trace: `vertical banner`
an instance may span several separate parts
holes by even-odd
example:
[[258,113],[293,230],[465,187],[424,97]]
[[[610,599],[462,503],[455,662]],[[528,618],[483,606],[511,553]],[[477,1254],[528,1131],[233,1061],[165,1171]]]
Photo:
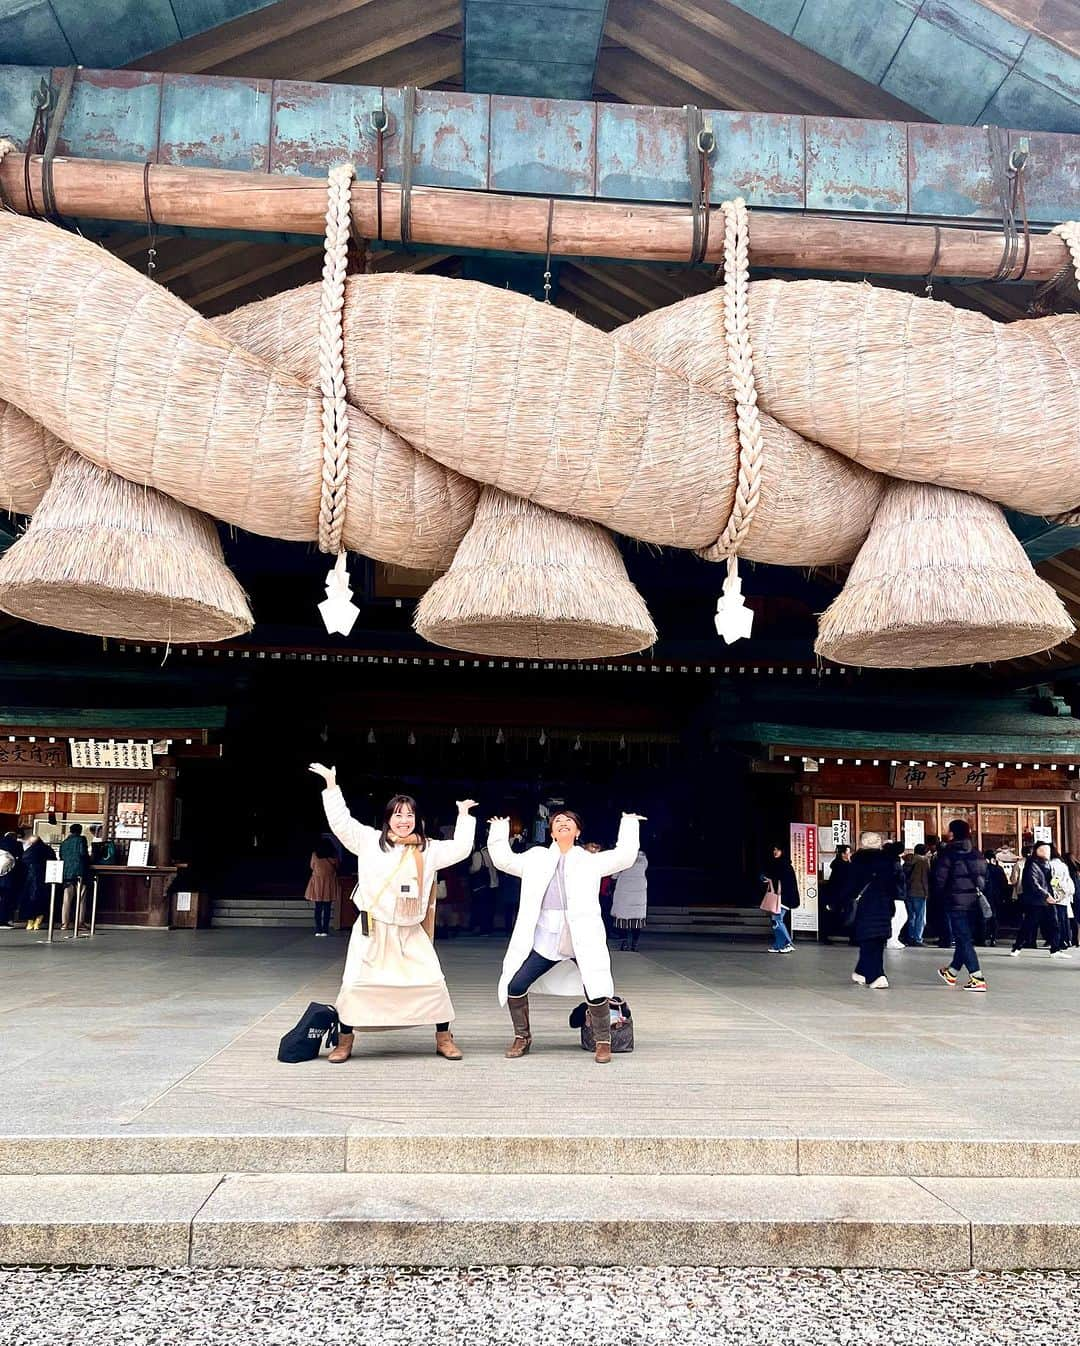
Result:
[[795,823],[790,825],[790,848],[791,860],[799,889],[801,905],[791,913],[792,931],[817,932],[819,927],[818,906],[818,838],[816,825],[811,824]]

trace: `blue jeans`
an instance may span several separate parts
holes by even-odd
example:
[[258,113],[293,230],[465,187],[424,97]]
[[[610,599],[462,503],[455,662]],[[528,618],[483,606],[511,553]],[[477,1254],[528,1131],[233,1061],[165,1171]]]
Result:
[[772,926],[772,948],[778,951],[788,947],[792,942],[785,921],[785,909],[781,908],[781,912],[774,914],[769,913]]
[[966,966],[970,974],[980,973],[980,966],[973,942],[971,911],[966,910],[953,910],[948,913],[955,947],[950,966],[957,971]]
[[926,923],[926,912],[927,900],[923,898],[909,898],[904,900],[908,916],[908,936],[910,941],[918,943],[922,942]]

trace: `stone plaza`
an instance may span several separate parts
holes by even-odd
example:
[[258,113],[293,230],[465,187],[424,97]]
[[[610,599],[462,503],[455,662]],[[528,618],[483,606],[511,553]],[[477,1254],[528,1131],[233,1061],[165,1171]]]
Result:
[[634,1011],[636,1050],[598,1068],[566,1023],[572,1001],[534,998],[534,1050],[520,1062],[502,1058],[510,1024],[494,997],[501,939],[460,939],[441,946],[465,1059],[457,1065],[437,1059],[427,1030],[364,1035],[346,1065],[277,1063],[276,1043],[310,1002],[334,999],[344,942],[276,928],[204,932],[105,931],[88,940],[41,943],[22,930],[1,933],[5,965],[0,1042],[6,1089],[0,1156],[0,1262],[181,1266],[623,1264],[664,1265],[887,1268],[1076,1268],[1080,1259],[1080,1025],[1072,1012],[1080,963],[987,950],[988,996],[968,997],[938,981],[936,949],[889,954],[890,991],[874,993],[851,983],[852,950],[801,943],[794,957],[773,959],[760,945],[652,935],[638,954],[613,952],[617,986]]

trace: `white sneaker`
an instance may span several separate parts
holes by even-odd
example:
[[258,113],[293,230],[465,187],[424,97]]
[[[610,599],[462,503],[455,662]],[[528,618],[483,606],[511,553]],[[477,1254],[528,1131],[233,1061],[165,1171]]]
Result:
[[866,986],[866,980],[864,976],[856,972],[852,972],[851,977],[852,982],[859,985]]
[[1009,956],[1015,958],[1020,956],[1021,950],[1017,949],[1012,949],[1009,954]]
[[1072,957],[1069,950],[1061,949],[1050,954],[1050,957],[1056,959],[1068,959]]
[[784,954],[791,954],[795,952],[795,947],[793,944],[789,944],[789,945],[782,949],[777,952]]
[[889,989],[889,983],[887,977],[881,976],[874,981],[869,983],[868,984],[869,989]]

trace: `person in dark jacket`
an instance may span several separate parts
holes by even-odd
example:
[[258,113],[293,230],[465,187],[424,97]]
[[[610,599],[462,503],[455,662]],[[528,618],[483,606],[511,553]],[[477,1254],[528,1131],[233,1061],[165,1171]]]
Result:
[[926,911],[929,892],[930,864],[925,843],[919,843],[914,846],[912,855],[904,866],[906,885],[906,904],[908,915],[908,942],[911,947],[922,947],[926,923]]
[[985,896],[991,912],[989,916],[984,913],[984,934],[986,946],[996,947],[996,935],[1009,898],[1010,887],[1008,877],[995,851],[988,850],[984,853],[987,864]]
[[940,850],[932,872],[932,883],[948,922],[954,941],[954,951],[951,963],[938,969],[938,976],[949,985],[955,985],[961,969],[966,967],[970,976],[963,989],[970,991],[985,992],[987,988],[974,946],[975,919],[979,914],[979,897],[985,892],[987,864],[982,854],[972,844],[969,823],[959,818],[950,824],[947,844]]
[[24,880],[25,868],[22,858],[22,850],[15,832],[9,832],[0,837],[0,849],[10,855],[11,859],[10,863],[5,859],[2,867],[4,872],[0,872],[0,927],[11,927],[13,923],[11,918],[15,911]]
[[850,873],[851,869],[851,847],[846,844],[838,844],[828,877],[823,887],[823,916],[820,942],[829,944],[833,935],[848,940],[848,919],[851,897]]
[[[74,918],[73,911],[81,900],[81,892],[90,874],[90,858],[86,839],[82,832],[82,825],[74,822],[59,847],[59,857],[63,862],[62,929],[67,930]],[[81,914],[78,918],[81,927],[83,918]]]
[[782,847],[777,845],[772,848],[770,859],[766,862],[761,878],[764,894],[770,884],[779,895],[781,904],[779,912],[770,914],[772,925],[772,942],[768,952],[785,954],[794,952],[794,947],[785,918],[787,912],[801,905],[797,879],[793,868]]
[[884,971],[884,951],[891,932],[897,902],[902,896],[902,875],[898,857],[883,853],[881,834],[867,831],[861,834],[858,849],[851,863],[852,899],[855,903],[854,936],[859,948],[859,957],[851,979],[856,983],[874,989],[887,989],[889,984]]
[[1020,899],[1022,910],[1021,924],[1009,955],[1016,958],[1027,944],[1034,945],[1037,932],[1041,930],[1050,947],[1052,957],[1063,953],[1067,956],[1060,943],[1058,922],[1051,903],[1052,891],[1052,874],[1050,866],[1051,850],[1049,843],[1042,842],[1034,846],[1024,865],[1020,888]]
[[20,899],[20,917],[25,921],[27,930],[41,929],[47,914],[50,895],[45,879],[47,862],[57,858],[54,850],[39,837],[35,836],[28,841],[22,857],[26,872]]

